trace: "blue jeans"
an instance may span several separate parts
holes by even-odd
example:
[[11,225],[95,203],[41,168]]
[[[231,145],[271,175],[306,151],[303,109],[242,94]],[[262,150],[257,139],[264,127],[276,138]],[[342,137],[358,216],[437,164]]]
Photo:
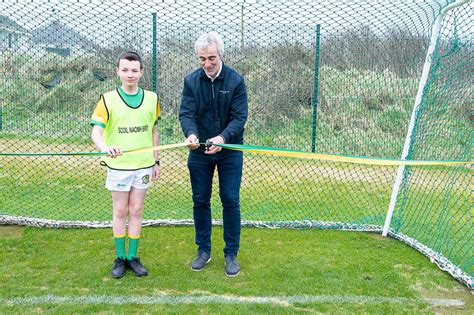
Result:
[[216,166],[218,171],[220,198],[223,208],[223,231],[225,244],[224,255],[236,255],[239,249],[241,221],[240,212],[240,188],[242,175],[243,161],[243,153],[238,151],[232,151],[224,150],[214,155],[205,155],[199,152],[190,152],[188,161],[192,190],[192,196],[194,205],[193,210],[195,233],[195,241],[199,250],[209,253],[211,252],[211,237],[212,227],[211,206],[212,182]]

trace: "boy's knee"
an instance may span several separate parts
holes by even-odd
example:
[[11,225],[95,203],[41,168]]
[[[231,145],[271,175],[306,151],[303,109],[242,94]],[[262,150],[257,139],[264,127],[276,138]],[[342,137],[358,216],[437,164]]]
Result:
[[130,207],[129,212],[129,216],[134,217],[140,217],[142,216],[143,208],[144,207]]
[[114,208],[114,216],[121,218],[123,218],[127,216],[127,208]]

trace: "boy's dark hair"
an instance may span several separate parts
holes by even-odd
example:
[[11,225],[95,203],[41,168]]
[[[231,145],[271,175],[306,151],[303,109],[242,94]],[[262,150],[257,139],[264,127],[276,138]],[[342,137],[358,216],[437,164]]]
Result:
[[121,58],[129,61],[139,61],[140,65],[140,69],[143,69],[143,63],[142,59],[138,53],[133,51],[125,51],[118,57],[117,64],[117,69],[119,66]]

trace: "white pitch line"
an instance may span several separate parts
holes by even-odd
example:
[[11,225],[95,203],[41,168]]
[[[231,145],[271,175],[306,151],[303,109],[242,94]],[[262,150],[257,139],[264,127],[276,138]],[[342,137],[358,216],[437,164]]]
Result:
[[132,296],[101,295],[83,296],[65,296],[48,295],[44,296],[0,298],[0,303],[6,305],[31,305],[54,304],[76,304],[80,305],[93,304],[109,304],[114,305],[137,304],[207,304],[211,303],[232,304],[264,304],[290,306],[295,303],[350,303],[373,304],[387,303],[398,304],[421,304],[425,303],[434,306],[443,306],[447,307],[452,306],[460,307],[464,306],[464,301],[455,299],[414,299],[399,297],[350,296],[310,295],[282,296],[245,296],[223,295],[172,295]]

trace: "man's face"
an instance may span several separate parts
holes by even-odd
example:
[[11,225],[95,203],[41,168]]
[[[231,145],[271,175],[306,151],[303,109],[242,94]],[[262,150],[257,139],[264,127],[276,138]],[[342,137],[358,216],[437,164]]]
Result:
[[129,88],[133,88],[137,86],[139,80],[143,74],[143,69],[140,69],[140,61],[130,61],[122,58],[119,62],[119,66],[117,70],[117,74],[124,87]]
[[221,58],[218,54],[216,44],[211,44],[205,49],[200,49],[197,54],[199,59],[200,64],[203,69],[208,76],[215,78],[220,70],[220,66]]

